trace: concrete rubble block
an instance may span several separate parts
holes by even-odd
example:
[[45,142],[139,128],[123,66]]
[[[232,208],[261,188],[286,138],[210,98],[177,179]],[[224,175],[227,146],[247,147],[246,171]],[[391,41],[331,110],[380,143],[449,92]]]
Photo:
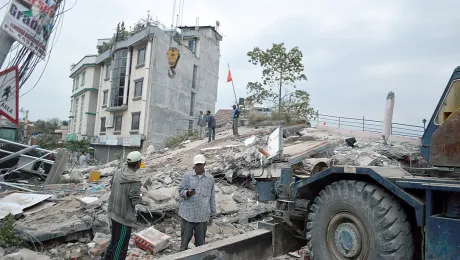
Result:
[[89,251],[89,254],[92,256],[98,256],[105,252],[110,242],[112,236],[100,233],[96,233],[96,234],[94,237],[92,244],[94,244],[95,245],[91,247]]
[[365,156],[360,156],[360,157],[356,159],[356,163],[360,166],[374,166],[379,162],[380,162],[379,158],[378,158],[371,156],[363,155]]
[[178,197],[178,187],[172,187],[168,188],[162,188],[154,190],[148,190],[148,193],[147,193],[150,198],[158,202],[161,202],[167,200],[173,199],[177,199]]
[[238,212],[239,209],[237,204],[233,199],[231,195],[228,195],[216,194],[216,205],[217,213],[220,214],[218,213],[225,215],[232,214]]
[[221,190],[223,195],[228,195],[232,194],[233,190],[232,191],[231,187],[225,186],[221,187],[220,186],[220,190]]
[[0,247],[0,260],[2,256],[3,257],[4,257],[6,253],[4,249]]
[[149,145],[147,148],[146,153],[146,155],[150,155],[154,153],[155,151],[155,149],[153,145]]
[[152,227],[143,230],[135,234],[134,239],[135,242],[138,247],[146,251],[152,252],[152,254],[156,254],[169,246],[169,242],[171,237],[159,231]]
[[8,260],[51,260],[51,258],[45,255],[37,253],[37,252],[29,250],[30,249],[21,249],[21,250],[15,253],[7,255],[3,258],[1,259]]
[[231,169],[227,171],[225,175],[225,177],[229,183],[232,183],[233,178],[234,174],[234,170],[232,169]]
[[30,215],[25,218],[21,219],[15,223],[15,231],[16,229],[23,240],[32,242],[52,240],[52,239],[69,237],[78,233],[89,231],[93,225],[94,219],[82,212],[81,203],[74,199],[60,203],[55,206],[44,209],[32,215]]
[[109,223],[109,219],[106,214],[98,214],[95,219],[92,227],[93,233],[97,233],[110,234]]
[[108,168],[103,168],[99,170],[101,172],[101,176],[103,177],[115,175],[114,174],[116,170],[116,167],[106,167]]

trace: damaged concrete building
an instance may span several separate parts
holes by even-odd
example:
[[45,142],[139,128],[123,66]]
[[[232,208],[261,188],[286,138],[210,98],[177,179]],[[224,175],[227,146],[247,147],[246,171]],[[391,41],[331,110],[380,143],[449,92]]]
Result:
[[[102,51],[95,58],[94,65],[100,69],[99,77],[97,89],[93,89],[98,98],[85,106],[73,102],[73,107],[95,107],[95,111],[79,111],[83,113],[91,113],[94,120],[82,121],[92,125],[92,127],[83,126],[84,129],[94,129],[94,131],[76,131],[80,138],[84,136],[92,138],[92,142],[95,146],[95,159],[105,162],[111,161],[117,158],[117,154],[126,154],[133,150],[144,149],[150,145],[161,147],[167,137],[183,134],[193,129],[200,109],[214,111],[217,94],[221,36],[213,26],[180,27],[180,32],[173,30],[167,30],[159,23],[154,23],[145,26],[142,30],[120,39],[102,39],[98,41],[98,49]],[[168,53],[169,48],[177,48],[180,58],[173,74],[169,70]],[[77,68],[72,68],[72,78],[78,77],[76,73]],[[82,101],[74,94],[74,99]]]

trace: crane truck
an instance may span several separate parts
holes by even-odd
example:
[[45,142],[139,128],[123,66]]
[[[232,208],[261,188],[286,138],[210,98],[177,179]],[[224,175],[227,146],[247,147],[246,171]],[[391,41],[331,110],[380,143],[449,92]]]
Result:
[[[276,200],[277,206],[272,217],[292,236],[305,241],[310,252],[310,258],[316,260],[373,259],[460,259],[460,182],[460,67],[456,67],[441,97],[421,139],[421,154],[426,161],[430,163],[430,167],[419,170],[416,175],[398,167],[371,167],[333,166],[310,176],[293,175],[292,167],[282,169]],[[262,192],[271,192],[265,188]]]

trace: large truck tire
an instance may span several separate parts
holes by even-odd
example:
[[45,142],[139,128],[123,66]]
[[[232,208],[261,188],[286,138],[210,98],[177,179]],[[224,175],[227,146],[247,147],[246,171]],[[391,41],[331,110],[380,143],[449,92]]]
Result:
[[392,260],[409,260],[413,259],[414,248],[411,227],[404,210],[396,199],[381,188],[372,184],[360,181],[339,181],[329,185],[319,193],[310,207],[307,223],[307,232],[308,246],[312,260],[343,260],[347,259]]

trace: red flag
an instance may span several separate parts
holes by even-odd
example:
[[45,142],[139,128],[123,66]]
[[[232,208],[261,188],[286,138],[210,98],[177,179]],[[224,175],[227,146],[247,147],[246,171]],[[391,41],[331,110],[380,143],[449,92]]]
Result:
[[227,83],[232,81],[232,76],[230,71],[230,67],[228,70]]

